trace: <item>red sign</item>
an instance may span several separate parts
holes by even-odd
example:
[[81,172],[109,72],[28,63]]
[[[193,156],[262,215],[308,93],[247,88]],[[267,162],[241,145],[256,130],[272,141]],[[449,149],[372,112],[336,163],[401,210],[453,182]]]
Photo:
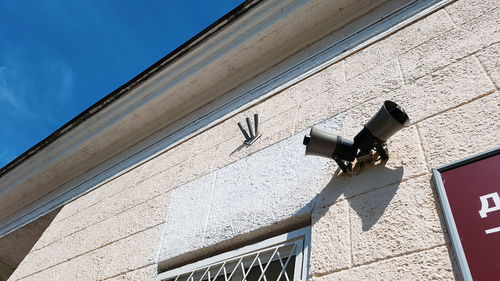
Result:
[[[446,220],[453,220],[456,231],[449,230],[456,249],[461,247],[456,243],[461,243],[462,253],[466,257],[458,257],[462,259],[462,271],[468,270],[470,274],[463,273],[466,280],[471,278],[475,281],[485,281],[500,280],[500,153],[494,153],[485,158],[478,156],[478,160],[470,159],[438,170],[441,180],[440,189],[444,189],[445,195],[440,194],[441,200],[447,199],[448,204],[443,204],[443,209],[449,206],[449,210],[445,210]],[[446,213],[451,211],[451,216]],[[458,255],[462,254],[457,250]]]

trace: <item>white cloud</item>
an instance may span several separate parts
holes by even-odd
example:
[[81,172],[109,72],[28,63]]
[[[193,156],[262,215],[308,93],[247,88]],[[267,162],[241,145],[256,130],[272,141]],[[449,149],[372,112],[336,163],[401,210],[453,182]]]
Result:
[[43,60],[37,65],[26,66],[30,62],[20,56],[12,54],[9,56],[4,54],[0,59],[0,102],[1,110],[13,118],[32,119],[44,120],[50,124],[57,125],[61,122],[54,117],[57,115],[56,108],[64,107],[68,105],[74,97],[73,95],[74,83],[73,70],[71,66],[63,61],[59,60]]
[[58,100],[58,103],[63,105],[69,102],[73,97],[73,71],[70,65],[63,62],[60,61],[51,63],[48,67],[51,73],[55,77],[53,77],[52,81],[57,81],[58,84],[55,87],[54,97]]
[[0,66],[0,101],[5,101],[8,105],[12,107],[16,110],[21,112],[26,113],[26,106],[23,100],[23,96],[16,96],[16,91],[15,86],[10,83],[9,84],[10,76],[16,75],[15,71],[6,66]]
[[65,64],[64,64],[61,70],[61,90],[59,94],[60,97],[64,102],[68,102],[73,96],[73,73],[72,69],[69,65]]

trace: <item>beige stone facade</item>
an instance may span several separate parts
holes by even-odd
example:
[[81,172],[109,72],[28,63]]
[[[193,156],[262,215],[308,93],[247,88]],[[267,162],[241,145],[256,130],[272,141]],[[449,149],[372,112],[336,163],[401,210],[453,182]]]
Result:
[[[221,188],[233,177],[231,173],[243,161],[271,152],[283,143],[297,141],[311,126],[339,119],[341,125],[331,131],[351,139],[387,98],[404,105],[412,121],[411,125],[389,140],[390,158],[386,164],[365,168],[359,175],[351,176],[334,174],[337,167],[332,160],[316,176],[322,188],[312,190],[315,199],[304,212],[291,210],[289,215],[263,219],[258,223],[259,227],[273,226],[296,215],[308,217],[313,228],[309,278],[316,281],[337,280],[458,280],[459,274],[431,177],[431,169],[498,146],[500,142],[500,8],[497,0],[458,0],[427,15],[405,27],[334,63],[216,125],[182,142],[152,159],[65,205],[9,280],[156,280],[160,259],[184,253],[202,253],[204,258],[213,246],[224,242],[214,238],[224,226],[212,230],[218,210],[223,198],[216,205],[218,182],[228,173]],[[175,243],[181,248],[176,253],[159,253],[173,229],[168,228],[177,219],[168,213],[187,213],[183,223],[192,224],[182,233],[190,233],[201,243],[182,246],[182,239]],[[262,120],[262,137],[251,146],[240,148],[243,139],[235,124],[258,112]],[[234,232],[227,230],[227,239],[241,246],[245,244],[238,236],[248,233],[263,237],[252,224],[261,215],[256,213]],[[196,204],[199,193],[207,197],[207,212],[184,203],[192,200]],[[190,223],[204,216],[205,226]],[[294,178],[299,171],[291,171],[286,177]],[[266,172],[262,170],[248,174],[255,176]],[[248,208],[267,210],[260,205]],[[286,198],[276,197],[276,201],[285,202]],[[303,150],[293,150],[298,154],[304,154]]]

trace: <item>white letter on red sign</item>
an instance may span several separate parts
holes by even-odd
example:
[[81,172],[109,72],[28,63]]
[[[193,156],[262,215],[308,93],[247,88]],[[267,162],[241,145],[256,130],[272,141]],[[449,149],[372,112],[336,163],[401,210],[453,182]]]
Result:
[[[500,210],[500,198],[498,192],[494,192],[486,195],[480,196],[481,205],[482,205],[481,209],[479,213],[482,219],[483,218],[487,217],[487,213],[495,211]],[[493,207],[490,207],[488,201],[490,197],[493,201]]]

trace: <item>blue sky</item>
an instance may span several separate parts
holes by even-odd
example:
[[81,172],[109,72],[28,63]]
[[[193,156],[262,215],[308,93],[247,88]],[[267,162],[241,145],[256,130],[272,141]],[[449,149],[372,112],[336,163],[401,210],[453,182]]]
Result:
[[229,0],[221,1],[176,0],[140,1],[109,0],[79,1],[54,0],[50,1],[0,1],[0,168],[5,165],[100,99],[132,78],[244,1]]

